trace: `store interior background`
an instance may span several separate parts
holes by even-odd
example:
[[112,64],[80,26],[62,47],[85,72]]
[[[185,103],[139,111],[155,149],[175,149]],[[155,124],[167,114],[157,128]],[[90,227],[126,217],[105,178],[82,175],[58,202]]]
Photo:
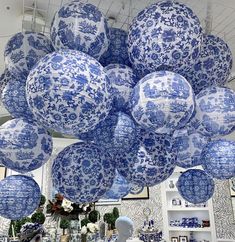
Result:
[[[43,32],[47,34],[49,31],[49,26],[55,11],[63,4],[69,1],[57,0],[1,0],[0,15],[0,72],[4,71],[4,58],[3,51],[6,43],[12,35],[23,30],[35,30]],[[203,26],[207,33],[215,34],[225,40],[228,44],[233,53],[233,57],[235,57],[235,0],[179,0],[191,7],[199,17]],[[219,238],[235,239],[235,197],[231,199],[230,194],[228,181],[216,181],[216,189],[213,198],[214,212],[217,236]],[[141,10],[146,6],[158,0],[89,0],[88,2],[92,3],[99,7],[109,20],[109,26],[120,28],[127,30],[132,19]],[[162,230],[163,225],[161,193],[160,185],[150,188],[149,193],[151,197],[147,200],[136,200],[122,201],[121,205],[116,205],[120,210],[121,214],[129,216],[134,220],[136,229],[141,226],[144,218],[143,211],[144,207],[149,207],[154,214],[150,215],[154,218],[159,229]],[[48,163],[46,169],[45,175],[48,182],[48,186],[44,185],[44,194],[50,194],[50,170],[49,172],[50,163]],[[7,111],[0,105],[0,124],[9,119]],[[235,90],[235,64],[233,64],[233,69],[230,83],[227,85]],[[104,212],[112,209],[112,206],[104,206],[99,209]],[[226,138],[235,140],[235,132]],[[54,150],[57,151],[56,145]]]

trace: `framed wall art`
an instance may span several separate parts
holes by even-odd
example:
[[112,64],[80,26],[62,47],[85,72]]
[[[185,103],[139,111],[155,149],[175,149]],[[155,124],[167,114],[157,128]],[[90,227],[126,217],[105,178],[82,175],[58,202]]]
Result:
[[140,199],[149,199],[149,189],[148,187],[144,187],[140,188],[139,186],[139,190],[137,187],[133,187],[128,195],[122,198],[122,200]]

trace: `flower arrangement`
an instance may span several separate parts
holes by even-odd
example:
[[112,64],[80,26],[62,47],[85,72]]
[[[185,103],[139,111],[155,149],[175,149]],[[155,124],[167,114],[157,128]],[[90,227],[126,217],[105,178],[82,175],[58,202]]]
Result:
[[70,219],[78,219],[78,216],[81,214],[85,214],[89,213],[94,205],[93,203],[87,204],[79,204],[73,203],[70,201],[64,198],[63,195],[59,194],[56,194],[54,199],[51,202],[49,199],[49,203],[47,206],[47,213],[51,214],[52,216],[56,218],[58,217]]
[[92,223],[88,223],[85,227],[85,224],[81,229],[81,234],[86,235],[90,233],[95,233],[100,230],[99,229],[99,228],[97,224]]

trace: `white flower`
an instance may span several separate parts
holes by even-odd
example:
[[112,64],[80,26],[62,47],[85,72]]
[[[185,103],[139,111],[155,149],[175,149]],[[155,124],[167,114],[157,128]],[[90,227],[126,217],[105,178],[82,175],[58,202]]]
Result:
[[94,223],[89,223],[87,224],[87,228],[91,233],[95,233],[96,229],[95,228]]
[[69,212],[69,213],[73,210],[72,203],[68,200],[64,198],[62,202],[62,205],[61,205],[63,208],[65,212]]
[[87,234],[88,230],[87,232],[87,227],[85,226],[84,225],[81,229],[81,234]]
[[99,230],[99,226],[96,224],[94,224],[95,230],[98,231]]

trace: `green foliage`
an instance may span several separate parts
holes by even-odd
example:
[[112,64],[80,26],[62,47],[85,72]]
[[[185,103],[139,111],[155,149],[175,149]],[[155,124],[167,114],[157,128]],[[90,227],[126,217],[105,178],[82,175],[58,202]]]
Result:
[[32,222],[31,218],[27,217],[24,217],[26,218],[21,218],[23,219],[14,221],[13,220],[11,221],[8,233],[10,237],[13,237],[12,230],[12,224],[15,232],[15,236],[16,235],[21,232],[20,231],[20,230],[25,223]]
[[81,227],[86,226],[87,226],[88,223],[92,223],[91,222],[88,218],[83,218],[85,219],[81,220]]
[[40,212],[35,212],[31,217],[32,222],[35,223],[43,224],[44,223],[46,218],[45,217],[45,216],[42,212],[38,211]]
[[118,208],[115,207],[112,212],[113,213],[108,213],[104,214],[104,221],[108,223],[109,227],[109,229],[113,229],[111,230],[115,229],[115,222],[116,220],[119,216],[119,212]]
[[70,225],[70,221],[67,219],[61,219],[60,224],[60,228],[63,229],[63,236],[65,233],[65,229],[68,229]]
[[90,212],[88,217],[89,219],[92,223],[96,223],[100,218],[100,214],[99,211],[95,210],[94,210]]
[[113,210],[113,214],[116,219],[119,217],[119,211],[117,207],[114,207]]
[[45,196],[41,194],[41,198],[39,206],[43,206],[46,202],[46,197]]

